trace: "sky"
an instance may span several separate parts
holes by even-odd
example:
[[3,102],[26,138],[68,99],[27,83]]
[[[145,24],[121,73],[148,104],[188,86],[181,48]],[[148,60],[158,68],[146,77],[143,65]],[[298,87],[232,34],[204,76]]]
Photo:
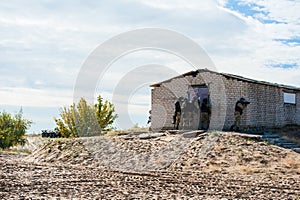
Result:
[[[192,40],[202,47],[214,63],[219,72],[231,73],[255,79],[300,87],[300,0],[231,0],[188,0],[117,0],[113,1],[105,0],[26,0],[0,1],[0,111],[15,113],[22,108],[24,117],[33,121],[29,133],[40,133],[42,129],[55,129],[54,117],[59,117],[60,108],[72,104],[74,89],[79,72],[88,56],[100,45],[116,35],[137,29],[148,28],[157,28],[171,30],[184,35]],[[187,62],[167,52],[151,50],[141,50],[124,56],[112,63],[107,71],[99,78],[95,96],[99,95],[111,101],[117,88],[136,83],[136,87],[129,93],[128,111],[132,124],[146,125],[151,98],[149,85],[169,78],[175,75],[193,70]],[[154,65],[167,66],[167,70],[163,69],[155,71],[143,66]],[[127,80],[126,76],[131,73],[137,73],[134,79]]]

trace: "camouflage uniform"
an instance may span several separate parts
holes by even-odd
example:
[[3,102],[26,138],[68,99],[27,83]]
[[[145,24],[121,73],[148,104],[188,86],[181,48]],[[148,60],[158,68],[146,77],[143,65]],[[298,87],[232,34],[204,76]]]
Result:
[[197,122],[198,120],[198,108],[197,100],[196,102],[194,98],[191,102],[186,99],[182,105],[183,115],[183,127],[186,129],[193,129],[197,128],[198,124]]
[[174,128],[178,130],[179,128],[180,121],[181,117],[181,108],[179,100],[175,103],[175,112],[173,118]]
[[200,108],[201,110],[201,128],[207,130],[209,126],[209,122],[211,111],[209,103],[208,105],[208,101],[207,99],[203,99],[203,101]]
[[234,116],[235,118],[234,125],[230,127],[232,131],[235,127],[235,130],[239,131],[240,124],[241,122],[241,117],[243,113],[243,111],[246,107],[248,105],[243,103],[246,102],[244,98],[242,98],[236,103],[235,108]]
[[177,112],[175,117],[175,121],[174,128],[178,130],[179,128],[179,126],[181,118],[181,112]]

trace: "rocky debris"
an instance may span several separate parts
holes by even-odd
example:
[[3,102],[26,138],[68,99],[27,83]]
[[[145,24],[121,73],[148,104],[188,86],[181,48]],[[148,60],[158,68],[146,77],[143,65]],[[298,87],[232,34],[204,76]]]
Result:
[[50,163],[42,164],[23,162],[19,162],[0,157],[0,198],[3,199],[295,199],[299,198],[300,192],[300,182],[299,178],[291,177],[274,174],[246,175],[199,172],[183,172],[159,171],[137,172],[127,172],[96,168],[84,166],[85,167],[64,164],[54,165]]
[[127,140],[131,140],[137,137],[137,138],[142,139],[150,139],[157,138],[170,135],[181,134],[186,138],[194,138],[198,136],[198,135],[203,133],[206,131],[200,130],[193,131],[187,130],[168,130],[163,133],[159,132],[136,132],[124,133],[118,134],[118,136],[122,136],[126,135],[125,139]]
[[107,136],[71,139],[49,139],[30,155],[26,157],[20,154],[0,153],[0,199],[74,199],[189,199],[297,199],[300,195],[300,154],[290,150],[259,141],[259,136],[232,133],[212,132],[210,133],[197,133],[196,138],[193,132],[186,134],[192,137],[184,137],[184,134],[167,134],[156,138],[140,139],[136,136],[131,140],[126,140],[127,135],[114,137]]
[[117,134],[119,135],[117,136],[125,136],[123,135],[130,137],[136,136],[147,133],[149,132],[122,132]]
[[138,135],[138,138],[141,139],[150,139],[164,136],[167,134],[164,133],[145,133]]
[[127,140],[132,140],[136,138],[143,139],[151,139],[161,137],[166,135],[165,133],[161,133],[145,132],[122,132],[124,133],[119,133],[118,136],[125,136],[124,139]]
[[300,174],[300,156],[291,150],[285,149],[272,145],[270,145],[264,142],[258,142],[252,138],[245,138],[233,133],[211,133],[213,134],[208,134],[208,136],[194,142],[185,153],[184,153],[170,166],[170,170],[181,171],[213,171],[225,173],[244,173],[248,174],[257,173],[270,173],[268,172],[287,174]]
[[298,153],[300,153],[300,148],[294,148],[293,150]]
[[39,137],[31,137],[27,136],[26,138],[26,142],[24,146],[21,146],[21,145],[13,147],[12,150],[18,151],[20,152],[24,151],[22,152],[33,152],[41,147],[45,142],[49,141],[50,140],[45,138]]
[[274,145],[277,145],[284,148],[288,148],[294,150],[294,151],[299,153],[300,145],[296,144],[285,139],[284,138],[283,136],[276,134],[264,132],[263,137],[262,135],[262,140]]
[[190,131],[186,130],[167,130],[164,132],[168,135],[173,134],[182,134]]
[[202,130],[199,130],[195,131],[189,131],[182,134],[184,136],[182,137],[189,138],[194,138],[200,135],[201,134],[205,133],[206,132]]
[[[126,136],[112,137],[95,137],[71,139],[54,139],[50,140],[29,156],[25,158],[26,161],[33,162],[45,162],[49,163],[60,162],[76,165],[89,165],[107,167],[113,169],[128,171],[163,170],[163,169],[179,171],[209,171],[243,173],[264,173],[268,171],[276,173],[291,174],[295,173],[300,174],[300,155],[288,149],[284,149],[264,142],[260,142],[256,136],[243,134],[214,132],[212,133],[202,133],[195,131],[176,135],[169,135],[148,139],[140,139],[137,137],[131,140],[126,140]],[[196,133],[198,136],[194,137]]]
[[28,156],[28,154],[26,153],[22,153],[11,151],[1,151],[0,149],[0,159],[2,158],[8,160],[13,160],[17,159],[19,160]]
[[82,143],[81,139],[50,139],[52,140],[47,140],[47,142],[39,149],[35,151],[30,155],[25,158],[24,157],[24,161],[40,163],[44,162],[47,163],[63,163],[75,165],[92,164],[93,159],[94,159],[86,149]]
[[149,139],[147,140],[136,138],[133,140],[126,140],[125,138],[115,137],[111,138],[105,137],[99,137],[83,139],[83,143],[85,147],[95,158],[100,163],[104,166],[109,167],[113,169],[132,170],[142,171],[145,170],[152,170],[163,169],[167,168],[170,164],[176,160],[181,153],[185,151],[189,146],[193,139],[181,137],[183,135],[179,135],[175,137],[168,136],[160,139]]
[[265,132],[273,134],[277,134],[284,139],[290,141],[298,145],[300,145],[300,126],[296,125],[288,125],[282,128],[278,128],[270,129]]

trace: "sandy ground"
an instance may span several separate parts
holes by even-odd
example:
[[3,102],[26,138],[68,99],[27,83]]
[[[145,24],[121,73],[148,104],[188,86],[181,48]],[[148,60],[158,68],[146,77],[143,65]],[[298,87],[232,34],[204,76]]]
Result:
[[40,138],[31,140],[31,154],[8,152],[0,152],[0,199],[120,199],[300,199],[300,154],[293,151],[264,143],[259,141],[259,137],[249,137],[245,135],[240,136],[232,133],[214,133],[197,135],[196,136],[170,135],[152,139],[142,140],[134,137],[129,139],[125,136],[113,137],[102,137],[71,139],[45,139]]

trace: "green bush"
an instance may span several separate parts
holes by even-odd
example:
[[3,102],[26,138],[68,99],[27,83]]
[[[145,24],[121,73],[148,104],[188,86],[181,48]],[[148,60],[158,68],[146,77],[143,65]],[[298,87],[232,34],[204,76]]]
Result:
[[81,98],[79,102],[68,107],[63,107],[60,114],[60,118],[55,118],[56,125],[57,125],[56,129],[60,132],[62,137],[72,137],[87,136],[91,136],[100,135],[104,131],[110,130],[112,128],[111,126],[117,117],[113,104],[107,101],[103,101],[102,97],[98,95],[98,102],[94,105],[88,105],[85,99]]
[[19,144],[24,145],[26,141],[24,137],[25,134],[27,129],[29,128],[32,123],[32,122],[23,118],[22,114],[22,110],[19,110],[21,111],[13,116],[9,113],[4,112],[0,112],[0,148],[5,149]]

